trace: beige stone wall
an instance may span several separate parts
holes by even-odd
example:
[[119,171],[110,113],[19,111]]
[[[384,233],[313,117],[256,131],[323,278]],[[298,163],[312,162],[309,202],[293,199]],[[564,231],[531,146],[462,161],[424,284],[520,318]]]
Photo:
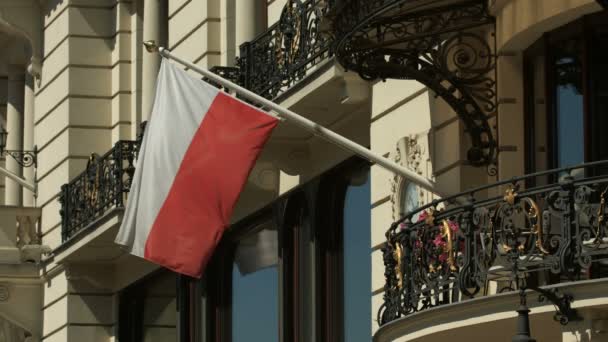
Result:
[[524,49],[540,37],[543,33],[565,24],[578,18],[583,15],[598,11],[602,8],[595,0],[497,0],[491,8],[492,14],[496,16],[497,34],[497,43],[499,51],[508,50],[520,50]]
[[221,50],[220,37],[221,25],[220,0],[169,0],[169,23],[168,46],[171,51],[182,58],[198,65],[205,67],[209,67],[220,64]]
[[[61,186],[82,172],[91,153],[104,154],[118,139],[132,139],[134,134],[131,125],[137,102],[132,99],[132,90],[137,88],[132,80],[133,56],[137,56],[131,27],[137,27],[135,1],[75,1],[48,1],[44,10],[44,51],[41,78],[35,93],[35,142],[40,150],[38,171],[39,189],[37,204],[42,208],[43,216],[42,221],[43,243],[55,249],[61,242],[61,232],[58,197]],[[83,341],[106,341],[111,336],[114,322],[112,294],[93,285],[84,290],[76,288],[72,281],[68,281],[65,270],[51,261],[44,272],[48,277],[44,285],[43,341]]]

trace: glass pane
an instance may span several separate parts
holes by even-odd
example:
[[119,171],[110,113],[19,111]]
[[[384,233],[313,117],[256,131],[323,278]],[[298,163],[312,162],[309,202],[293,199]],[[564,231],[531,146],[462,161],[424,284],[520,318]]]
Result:
[[278,297],[279,293],[278,284],[279,275],[278,270],[278,237],[275,229],[266,228],[241,240],[237,246],[232,275],[232,341],[237,342],[244,341],[279,341],[279,317],[278,310],[279,306]]
[[[548,159],[546,153],[547,131],[547,121],[545,93],[545,54],[534,58],[532,62],[532,77],[533,87],[531,96],[534,123],[533,149],[534,163],[534,169],[529,171],[543,171],[548,169]],[[537,180],[541,184],[547,183],[545,178]]]
[[[608,159],[608,148],[606,148],[608,141],[608,135],[604,133],[604,129],[608,124],[608,49],[604,48],[608,45],[608,35],[603,34],[594,41],[594,46],[600,48],[592,48],[592,55],[591,76],[593,84],[592,101],[593,101],[592,108],[593,112],[592,127],[593,132],[591,146],[593,150],[592,156],[596,160],[604,160]],[[604,166],[595,171],[604,174],[608,173],[608,168]]]
[[344,274],[344,341],[353,342],[364,341],[371,341],[371,235],[370,183],[369,176],[367,172],[364,178],[358,182],[349,186],[346,193],[344,208],[343,246]]
[[560,43],[561,48],[556,49],[555,69],[556,71],[556,108],[557,134],[556,138],[557,144],[557,159],[558,167],[564,167],[578,164],[584,162],[584,138],[583,113],[582,68],[581,59],[582,51],[579,40],[567,40]]

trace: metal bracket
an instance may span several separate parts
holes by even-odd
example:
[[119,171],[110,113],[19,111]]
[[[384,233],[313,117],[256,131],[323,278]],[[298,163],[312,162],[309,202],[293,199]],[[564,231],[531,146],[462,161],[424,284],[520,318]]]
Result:
[[550,289],[544,289],[536,287],[524,288],[520,291],[520,297],[525,305],[525,295],[524,291],[528,289],[539,293],[538,301],[541,303],[547,301],[551,302],[555,306],[556,312],[554,316],[554,320],[559,322],[562,325],[566,325],[570,322],[583,320],[578,314],[576,309],[571,308],[574,297],[570,294],[565,293],[560,295],[558,289],[554,288]]
[[34,168],[37,168],[37,154],[38,152],[35,146],[33,151],[28,151],[8,150],[4,150],[5,154],[11,157],[21,166],[26,168],[29,167],[34,166]]

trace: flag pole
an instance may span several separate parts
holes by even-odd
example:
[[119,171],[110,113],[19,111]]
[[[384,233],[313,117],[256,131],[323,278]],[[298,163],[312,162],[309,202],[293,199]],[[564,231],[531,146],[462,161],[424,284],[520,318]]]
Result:
[[441,196],[443,194],[438,193],[434,182],[396,163],[385,157],[374,153],[367,148],[332,131],[296,113],[273,102],[210,71],[187,61],[173,54],[166,48],[157,46],[154,41],[147,41],[143,43],[147,51],[151,53],[158,53],[163,57],[173,60],[181,64],[228,89],[232,90],[243,98],[258,104],[275,112],[279,118],[297,125],[317,136],[323,139],[357,155],[385,169],[403,177],[408,180],[425,189],[435,193]]

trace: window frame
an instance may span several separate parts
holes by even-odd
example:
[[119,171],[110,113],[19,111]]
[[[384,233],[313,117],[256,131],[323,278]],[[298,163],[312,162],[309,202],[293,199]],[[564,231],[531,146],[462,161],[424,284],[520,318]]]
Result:
[[581,75],[583,103],[583,141],[584,161],[588,162],[598,159],[600,155],[594,142],[601,133],[594,124],[602,113],[597,112],[594,107],[595,94],[594,89],[594,81],[591,75],[594,63],[593,56],[595,33],[599,22],[608,29],[605,21],[608,16],[608,10],[588,15],[546,33],[526,49],[523,54],[524,92],[524,153],[525,173],[531,173],[543,170],[537,170],[535,164],[537,154],[535,141],[536,127],[535,115],[536,93],[534,83],[534,58],[544,57],[544,91],[546,118],[545,124],[547,128],[545,143],[547,169],[556,168],[558,163],[557,106],[555,90],[554,59],[552,44],[566,39],[570,36],[578,36],[583,39],[582,48],[582,66]]
[[[353,172],[363,167],[370,169],[370,163],[357,157],[351,157],[330,170],[287,192],[268,205],[231,226],[222,239],[211,261],[206,273],[208,296],[207,304],[208,330],[204,334],[208,341],[231,341],[232,297],[232,266],[235,247],[240,239],[253,232],[254,227],[271,218],[276,224],[279,236],[279,341],[303,341],[310,337],[314,340],[343,341],[344,318],[343,313],[343,248],[342,243],[344,202],[349,179]],[[306,301],[297,298],[301,293],[303,280],[299,275],[303,272],[303,268],[307,268],[313,279],[308,279],[314,286],[315,299]],[[304,262],[298,259],[303,248],[310,248],[309,258]],[[309,230],[307,235],[300,228],[307,224]],[[303,312],[311,313],[313,318],[303,317]],[[191,324],[197,324],[191,319]],[[193,339],[190,342],[200,342]]]

